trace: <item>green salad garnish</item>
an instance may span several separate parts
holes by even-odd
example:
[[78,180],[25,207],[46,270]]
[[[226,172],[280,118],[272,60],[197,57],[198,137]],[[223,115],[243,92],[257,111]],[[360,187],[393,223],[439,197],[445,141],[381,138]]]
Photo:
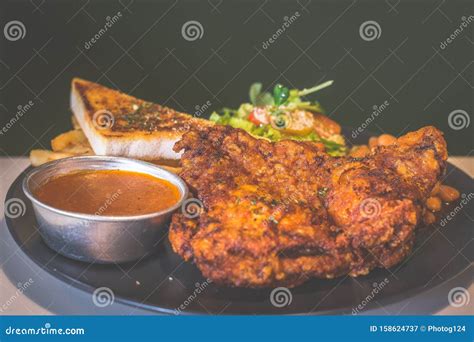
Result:
[[255,137],[264,138],[274,142],[285,139],[320,142],[324,144],[327,153],[333,156],[345,155],[347,150],[344,139],[340,134],[340,126],[322,114],[326,112],[317,101],[304,101],[302,97],[312,94],[333,84],[333,81],[328,81],[308,89],[290,89],[280,84],[275,85],[272,93],[262,91],[262,83],[255,83],[251,85],[249,92],[250,103],[242,103],[238,109],[225,108],[211,114],[210,120],[217,123],[243,129]]

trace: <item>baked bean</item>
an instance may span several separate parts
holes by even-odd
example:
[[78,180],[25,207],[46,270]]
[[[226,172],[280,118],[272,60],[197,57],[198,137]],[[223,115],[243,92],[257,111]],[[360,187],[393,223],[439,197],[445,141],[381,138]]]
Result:
[[378,141],[378,145],[381,146],[386,146],[391,145],[395,143],[397,139],[393,136],[389,134],[383,134],[379,136]]
[[434,211],[440,211],[442,206],[442,203],[440,198],[435,196],[431,196],[433,197],[429,197],[426,201],[426,207],[431,210]]
[[452,202],[458,199],[460,195],[460,194],[458,190],[450,186],[445,185],[441,185],[440,188],[439,195],[443,201],[450,202]]
[[368,144],[370,149],[372,149],[378,145],[378,138],[376,137],[371,137],[369,140]]
[[356,146],[351,150],[350,155],[350,156],[355,158],[359,158],[367,156],[370,152],[370,150],[367,145],[362,145],[360,146]]
[[435,222],[436,220],[436,219],[435,215],[431,212],[426,210],[423,214],[423,220],[425,224],[431,224]]
[[434,196],[438,195],[440,190],[440,185],[441,185],[438,181],[433,188],[430,195],[433,196]]

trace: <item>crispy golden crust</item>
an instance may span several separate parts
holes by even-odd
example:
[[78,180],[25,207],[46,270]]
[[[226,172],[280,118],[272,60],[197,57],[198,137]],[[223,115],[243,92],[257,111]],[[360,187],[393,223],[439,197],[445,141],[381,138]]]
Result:
[[186,133],[174,150],[184,150],[181,175],[203,202],[204,211],[197,219],[185,219],[182,214],[175,214],[170,229],[170,240],[174,250],[187,260],[193,259],[203,274],[218,283],[234,286],[260,287],[281,285],[294,286],[312,277],[331,278],[345,274],[353,276],[366,274],[375,267],[389,267],[401,261],[412,249],[415,229],[420,217],[420,206],[444,171],[447,156],[445,143],[441,133],[433,127],[427,127],[398,139],[396,145],[381,147],[364,159],[344,158],[332,158],[325,154],[319,145],[306,142],[284,141],[273,143],[253,138],[242,130],[218,126]]
[[193,117],[187,114],[176,111],[170,108],[142,100],[98,84],[77,78],[72,80],[72,88],[75,93],[82,101],[87,113],[88,120],[93,123],[98,117],[94,118],[94,114],[105,111],[113,115],[113,125],[108,125],[97,130],[97,132],[106,137],[129,137],[133,138],[135,135],[144,136],[166,135],[172,137],[176,136],[178,137],[192,128],[199,127],[205,127],[211,124],[209,121]]

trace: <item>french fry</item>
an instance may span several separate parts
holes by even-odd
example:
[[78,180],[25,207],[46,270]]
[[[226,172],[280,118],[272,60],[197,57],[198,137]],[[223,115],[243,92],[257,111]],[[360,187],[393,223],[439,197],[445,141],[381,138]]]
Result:
[[51,142],[52,151],[46,150],[32,150],[30,153],[30,161],[33,166],[38,166],[50,161],[73,156],[84,155],[93,155],[92,149],[87,139],[79,128],[61,134],[53,139]]
[[55,152],[47,150],[32,150],[29,157],[32,165],[34,166],[38,166],[50,161],[54,160],[73,156],[72,154]]
[[159,159],[155,160],[147,160],[147,161],[165,169],[166,170],[176,174],[180,173],[182,169],[180,162],[175,160]]
[[73,130],[63,133],[51,140],[51,144],[52,150],[56,152],[59,151],[63,151],[67,148],[73,146],[78,146],[85,147],[89,146],[87,139],[82,131],[83,130]]
[[77,130],[75,129],[81,129],[81,128],[77,120],[73,114],[71,117],[71,121],[73,128],[73,129]]
[[174,173],[175,174],[179,174],[181,172],[182,168],[180,167],[174,167],[166,165],[162,165],[158,164],[156,165],[159,166],[170,172]]
[[74,155],[92,155],[94,154],[91,148],[86,146],[71,146],[57,152],[64,153],[66,153]]

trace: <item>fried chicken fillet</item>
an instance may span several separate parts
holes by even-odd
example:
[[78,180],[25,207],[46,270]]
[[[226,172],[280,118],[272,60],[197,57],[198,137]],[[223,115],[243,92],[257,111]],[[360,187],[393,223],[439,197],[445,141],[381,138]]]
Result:
[[194,218],[182,211],[173,216],[169,236],[173,249],[186,260],[193,260],[204,276],[220,284],[243,287],[295,286],[312,277],[331,278],[347,274],[354,276],[363,275],[377,267],[391,267],[405,258],[413,247],[415,228],[420,220],[422,204],[444,171],[447,157],[446,144],[441,132],[433,127],[426,127],[401,137],[392,146],[379,146],[368,157],[357,159],[348,157],[334,158],[325,154],[323,146],[312,142],[282,141],[274,143],[252,137],[243,130],[220,126],[187,132],[174,148],[176,152],[183,150],[181,175],[204,205],[201,216]]

